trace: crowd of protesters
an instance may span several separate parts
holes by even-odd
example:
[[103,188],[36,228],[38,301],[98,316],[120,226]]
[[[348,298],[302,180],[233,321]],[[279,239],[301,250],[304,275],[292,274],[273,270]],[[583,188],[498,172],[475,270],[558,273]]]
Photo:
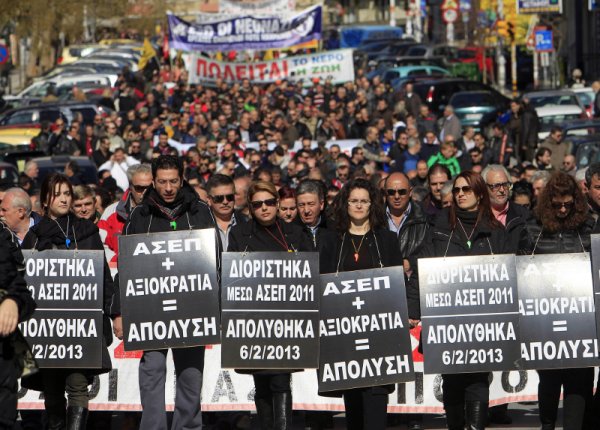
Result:
[[[32,247],[36,225],[55,225],[41,215],[54,221],[67,240],[58,216],[52,217],[52,205],[67,201],[73,216],[95,222],[109,263],[117,263],[119,237],[127,224],[135,231],[145,231],[144,214],[154,211],[167,217],[157,231],[168,231],[168,220],[187,212],[201,220],[194,224],[218,227],[221,250],[298,248],[321,252],[322,265],[338,263],[337,270],[354,270],[372,266],[362,264],[361,244],[366,236],[365,253],[383,245],[384,254],[370,256],[381,265],[403,265],[406,276],[410,324],[415,327],[420,321],[417,258],[439,256],[444,249],[452,255],[530,252],[534,243],[546,251],[581,252],[571,241],[568,249],[558,245],[574,231],[579,233],[581,248],[589,250],[589,236],[600,213],[600,165],[579,171],[558,126],[542,143],[538,143],[539,119],[527,100],[513,101],[510,110],[483,131],[463,126],[450,105],[437,117],[408,83],[402,92],[393,92],[377,78],[370,80],[358,69],[355,81],[335,85],[327,81],[293,82],[283,81],[258,85],[246,80],[232,84],[218,80],[206,85],[190,85],[181,80],[186,70],[166,65],[148,76],[124,69],[113,92],[107,90],[99,103],[109,109],[109,115],[96,115],[90,124],[77,117],[68,125],[61,117],[51,124],[44,123],[36,140],[39,148],[51,155],[87,155],[98,168],[98,183],[86,184],[75,160],[68,163],[64,177],[40,178],[35,159],[27,163],[18,188],[2,189],[0,214],[17,242]],[[489,390],[487,374],[470,374],[460,377],[444,375],[444,402],[449,428],[484,428],[487,420],[509,423],[506,407],[487,409]],[[577,429],[591,418],[593,373],[573,371],[540,373],[540,418],[546,429],[554,428],[558,398],[555,387],[586,379],[565,396],[575,396],[564,416]],[[263,428],[287,428],[291,414],[289,372],[276,377],[255,376],[257,407]],[[343,393],[355,429],[384,429],[388,386]],[[142,401],[160,400],[144,423],[161,421],[165,388],[145,388],[141,379]],[[161,354],[143,359],[149,381],[166,358]],[[119,305],[114,305],[105,313],[112,318],[114,335],[123,337]],[[248,233],[264,227],[265,246],[259,244],[260,234],[245,245]],[[78,402],[78,422],[86,421],[87,399]],[[322,416],[306,416],[314,428],[327,428]],[[422,429],[422,416],[410,415],[409,429]],[[202,422],[198,411],[187,411],[191,428]],[[55,413],[52,421],[60,428],[68,418]],[[47,410],[65,408],[63,400],[47,405]],[[456,244],[438,239],[454,231]],[[65,187],[63,202],[52,186]],[[192,367],[202,375],[200,357]],[[137,206],[143,207],[132,220],[131,215]],[[80,389],[85,379],[71,383]],[[177,416],[185,426],[185,412]],[[490,249],[472,245],[486,242]],[[0,326],[0,334],[9,330]]]

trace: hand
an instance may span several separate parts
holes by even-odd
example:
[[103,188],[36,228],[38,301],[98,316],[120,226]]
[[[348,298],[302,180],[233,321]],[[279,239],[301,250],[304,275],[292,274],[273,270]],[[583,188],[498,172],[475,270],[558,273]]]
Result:
[[421,320],[415,319],[409,319],[409,324],[410,328],[413,328],[419,325],[420,321]]
[[15,331],[18,323],[18,305],[13,299],[7,298],[0,303],[0,336],[5,337],[9,335]]
[[123,338],[123,330],[122,317],[118,316],[114,318],[113,323],[113,332],[116,337],[120,340],[124,339]]

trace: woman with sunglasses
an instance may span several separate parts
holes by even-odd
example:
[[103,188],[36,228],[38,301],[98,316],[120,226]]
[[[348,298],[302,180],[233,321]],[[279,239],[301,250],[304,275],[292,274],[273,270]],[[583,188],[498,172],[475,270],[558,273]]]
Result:
[[[356,178],[347,183],[341,190],[334,201],[334,217],[336,221],[337,240],[324,242],[320,257],[321,273],[332,273],[361,270],[392,266],[402,266],[403,260],[396,235],[387,229],[384,208],[380,191],[366,179]],[[347,430],[384,430],[386,426],[388,395],[395,389],[391,384],[382,386],[366,387],[347,390],[342,393],[329,393],[333,396],[343,394],[345,405]]]
[[[534,212],[535,218],[526,225],[526,236],[521,240],[520,252],[528,255],[543,254],[581,253],[590,251],[590,234],[594,227],[594,222],[590,215],[587,200],[571,176],[562,172],[557,172],[551,178],[539,196]],[[561,388],[564,388],[563,405],[563,425],[565,429],[581,429],[583,425],[584,413],[592,400],[594,368],[571,368],[566,369],[538,370],[539,378],[538,392],[539,416],[543,430],[551,430],[555,428]]]
[[[104,275],[103,304],[104,314],[102,331],[99,330],[97,342],[102,343],[102,365],[100,369],[42,368],[39,373],[23,380],[23,387],[43,392],[46,412],[48,419],[48,429],[55,430],[67,428],[71,430],[85,429],[88,413],[89,394],[88,389],[94,375],[108,372],[112,367],[107,347],[112,341],[112,330],[108,316],[113,293],[113,282],[108,265],[104,262]],[[40,251],[53,249],[70,250],[104,250],[97,228],[92,221],[79,218],[72,214],[73,188],[67,177],[61,174],[55,173],[46,177],[41,186],[40,196],[44,217],[28,231],[21,248]],[[65,401],[65,390],[69,399]]]
[[[277,190],[272,183],[259,181],[251,184],[248,190],[248,205],[250,209],[251,219],[247,222],[236,224],[231,231],[229,239],[228,252],[294,252],[299,251],[308,252],[312,250],[312,246],[299,225],[284,222],[277,218],[279,200]],[[261,430],[284,430],[291,427],[292,405],[292,399],[290,382],[292,370],[267,370],[247,371],[253,374],[255,387],[255,402]]]
[[[436,218],[435,226],[429,231],[429,240],[426,240],[422,257],[446,257],[500,254],[510,252],[508,238],[503,227],[493,215],[489,196],[485,182],[480,175],[471,171],[461,172],[454,180],[452,189],[453,203],[449,208],[444,208]],[[443,374],[443,402],[446,415],[448,430],[463,430],[466,424],[469,429],[475,430],[484,429],[487,419],[487,411],[489,396],[489,372],[475,373]]]

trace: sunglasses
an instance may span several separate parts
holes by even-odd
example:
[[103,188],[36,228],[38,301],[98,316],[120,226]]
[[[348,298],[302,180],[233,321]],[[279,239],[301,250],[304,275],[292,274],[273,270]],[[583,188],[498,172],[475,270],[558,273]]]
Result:
[[391,197],[396,195],[397,194],[401,196],[404,196],[408,194],[409,190],[407,189],[386,189],[386,191],[387,195]]
[[551,202],[551,205],[553,209],[561,209],[564,207],[565,209],[569,209],[573,208],[574,204],[575,204],[574,201],[571,201],[567,202]]
[[458,195],[462,190],[463,194],[469,194],[473,193],[473,190],[471,186],[464,186],[460,187],[454,187],[452,190],[453,195]]
[[267,206],[268,207],[275,207],[277,204],[277,199],[273,198],[271,199],[253,201],[250,203],[253,209],[257,210],[258,209],[262,208],[263,204]]
[[142,193],[146,191],[149,187],[149,184],[148,186],[138,185],[133,185],[133,189],[138,193]]
[[488,188],[492,191],[497,191],[501,188],[503,188],[509,190],[512,188],[512,184],[509,182],[501,182],[503,183],[487,184]]
[[210,198],[216,203],[223,203],[224,201],[233,202],[236,195],[232,194],[226,194],[224,195],[211,195]]

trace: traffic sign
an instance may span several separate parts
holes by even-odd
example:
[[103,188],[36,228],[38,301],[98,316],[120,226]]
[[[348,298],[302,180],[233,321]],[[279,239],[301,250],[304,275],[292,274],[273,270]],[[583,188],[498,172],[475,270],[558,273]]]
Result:
[[447,9],[443,10],[442,18],[446,24],[450,23],[454,23],[458,18],[458,9]]
[[10,52],[7,46],[3,44],[0,44],[0,64],[4,64],[8,62],[10,56]]
[[538,52],[549,52],[554,51],[553,40],[553,34],[552,30],[537,30],[535,33],[535,50]]

